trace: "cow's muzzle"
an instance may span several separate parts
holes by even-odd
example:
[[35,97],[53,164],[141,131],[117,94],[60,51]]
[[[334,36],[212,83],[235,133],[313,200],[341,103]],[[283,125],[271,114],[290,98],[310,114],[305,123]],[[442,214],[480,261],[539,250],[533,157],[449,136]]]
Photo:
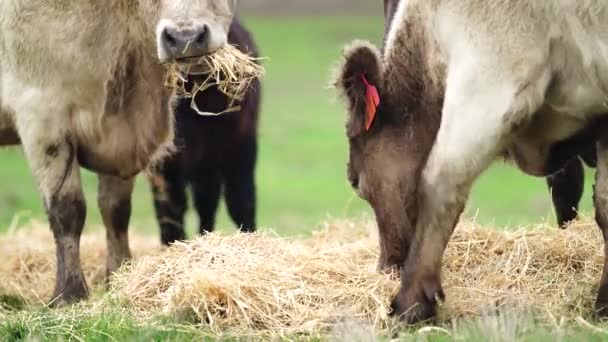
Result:
[[191,58],[199,57],[213,52],[210,48],[210,39],[211,33],[208,25],[203,25],[192,27],[183,28],[176,25],[168,24],[159,33],[159,56],[162,62],[173,60],[185,60]]

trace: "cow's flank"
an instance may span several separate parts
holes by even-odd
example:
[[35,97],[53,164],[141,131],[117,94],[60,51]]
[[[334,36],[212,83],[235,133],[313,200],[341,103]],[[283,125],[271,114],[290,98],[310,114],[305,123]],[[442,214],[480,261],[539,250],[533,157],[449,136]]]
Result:
[[165,152],[171,144],[173,135],[172,113],[169,109],[169,92],[163,87],[164,73],[160,62],[185,60],[215,51],[224,45],[234,9],[235,0],[108,0],[104,1],[7,0],[0,2],[0,144],[21,143],[30,167],[40,189],[55,238],[58,264],[55,294],[61,301],[85,297],[87,290],[79,264],[79,242],[85,218],[85,206],[79,171],[80,165],[99,173],[99,205],[108,233],[108,274],[112,273],[129,254],[127,231],[134,176]]
[[[597,159],[598,170],[594,197],[598,224],[608,237],[606,172],[605,131],[602,121],[606,112],[605,102],[608,97],[608,60],[603,52],[608,44],[608,36],[599,33],[608,32],[608,4],[597,2],[482,1],[478,0],[411,0],[399,2],[388,32],[381,61],[379,51],[367,43],[349,48],[338,84],[348,99],[349,121],[362,117],[360,101],[365,84],[352,76],[371,73],[379,83],[380,103],[372,129],[353,135],[349,128],[350,158],[348,169],[350,181],[375,211],[381,235],[381,265],[401,268],[402,288],[393,302],[394,313],[411,322],[434,317],[436,300],[443,297],[440,278],[442,255],[465,203],[474,180],[499,156],[508,156],[523,172],[541,177],[561,169],[572,159],[584,153],[594,141],[599,141]],[[608,305],[608,277],[604,272],[596,305],[598,312],[605,313]]]

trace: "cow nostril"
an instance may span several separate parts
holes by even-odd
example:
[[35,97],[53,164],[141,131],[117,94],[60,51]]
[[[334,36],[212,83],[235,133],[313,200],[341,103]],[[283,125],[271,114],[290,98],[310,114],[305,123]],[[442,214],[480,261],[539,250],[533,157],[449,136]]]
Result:
[[202,45],[206,44],[208,39],[209,33],[209,29],[207,25],[204,25],[195,36],[194,43],[198,45]]
[[354,177],[350,179],[351,186],[355,189],[358,189],[359,183],[359,179],[358,177]]
[[165,28],[162,33],[162,40],[170,47],[176,47],[178,43],[176,38],[171,34],[167,28]]

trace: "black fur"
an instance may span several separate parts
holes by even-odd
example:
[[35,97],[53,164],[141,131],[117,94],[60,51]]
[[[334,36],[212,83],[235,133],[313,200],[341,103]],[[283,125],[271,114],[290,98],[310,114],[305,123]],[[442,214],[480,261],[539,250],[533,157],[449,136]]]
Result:
[[[202,116],[191,109],[191,98],[178,98],[176,104],[176,146],[178,151],[165,160],[152,181],[155,208],[161,231],[161,240],[165,245],[185,238],[184,225],[184,217],[187,207],[186,187],[190,184],[194,205],[200,220],[199,233],[214,231],[215,217],[221,193],[223,191],[229,214],[238,228],[247,232],[255,231],[256,194],[254,177],[257,154],[257,126],[260,101],[261,83],[256,80],[252,84],[243,101],[235,104],[241,107],[241,111],[214,116]],[[197,94],[195,100],[199,110],[207,112],[222,112],[229,107],[230,99],[214,87]],[[228,39],[229,43],[236,45],[243,51],[257,58],[258,52],[252,37],[236,18],[231,27]],[[199,76],[190,76],[188,86]]]
[[576,219],[578,215],[578,206],[584,190],[584,172],[583,163],[590,167],[595,167],[597,162],[595,143],[599,134],[608,127],[608,119],[599,119],[588,127],[574,136],[553,146],[547,166],[548,172],[553,174],[545,178],[550,191],[557,218],[557,223],[561,228],[565,228],[569,222]]
[[86,205],[82,194],[70,194],[63,197],[53,196],[50,200],[46,207],[51,229],[56,243],[56,252],[57,262],[55,291],[53,298],[58,299],[57,304],[65,302],[70,302],[79,300],[88,296],[88,289],[80,267],[73,268],[80,263],[79,242],[83,229],[86,216]]

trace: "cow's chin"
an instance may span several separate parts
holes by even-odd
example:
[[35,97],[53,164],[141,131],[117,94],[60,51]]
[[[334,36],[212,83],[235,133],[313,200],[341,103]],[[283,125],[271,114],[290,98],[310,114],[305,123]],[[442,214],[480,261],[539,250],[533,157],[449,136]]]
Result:
[[175,63],[181,67],[192,66],[207,64],[203,62],[204,58],[212,55],[222,48],[226,45],[225,41],[224,43],[216,45],[207,49],[204,54],[195,55],[191,56],[178,56],[180,57],[171,56],[165,51],[163,49],[159,49],[158,55],[159,63],[164,64]]
[[203,63],[203,59],[213,53],[201,55],[196,56],[180,57],[178,58],[170,57],[160,54],[158,58],[161,65],[162,64],[168,64],[173,63],[179,65],[180,67],[199,65]]
[[206,63],[201,63],[201,56],[196,58],[188,59],[183,61],[177,60],[176,63],[180,72],[184,75],[194,75],[192,76],[200,75],[204,75],[208,74],[212,71]]

